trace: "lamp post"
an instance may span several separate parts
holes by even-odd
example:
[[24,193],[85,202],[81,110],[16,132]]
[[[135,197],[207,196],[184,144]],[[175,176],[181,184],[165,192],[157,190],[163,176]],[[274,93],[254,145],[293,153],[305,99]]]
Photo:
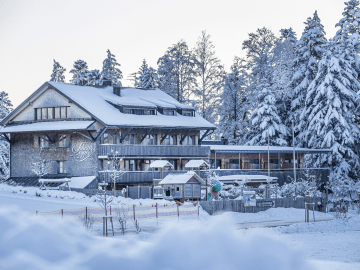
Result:
[[296,186],[297,188],[296,180],[297,182],[296,175],[296,167],[295,152],[295,147],[294,132],[294,121],[292,121],[292,129],[293,145],[293,153],[294,169],[294,173],[295,189],[295,199],[296,197]]
[[270,179],[270,163],[269,159],[270,161],[269,154],[270,156],[269,147],[269,129],[268,132],[268,176],[267,183],[266,196],[264,197],[268,198],[268,194]]

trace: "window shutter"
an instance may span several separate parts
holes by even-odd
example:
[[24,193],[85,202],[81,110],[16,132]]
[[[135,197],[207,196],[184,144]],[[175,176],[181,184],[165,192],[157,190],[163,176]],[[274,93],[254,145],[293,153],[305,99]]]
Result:
[[57,161],[51,161],[51,174],[58,174],[58,166]]
[[71,147],[71,135],[69,134],[70,135],[66,135],[66,141],[67,147]]
[[71,166],[71,162],[72,161],[68,160],[66,161],[65,162],[65,171],[67,174],[71,174],[72,173]]

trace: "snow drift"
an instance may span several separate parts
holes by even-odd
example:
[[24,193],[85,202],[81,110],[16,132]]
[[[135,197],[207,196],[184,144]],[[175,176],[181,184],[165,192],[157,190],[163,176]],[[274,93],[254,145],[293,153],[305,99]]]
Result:
[[181,227],[175,224],[157,234],[144,237],[145,234],[118,238],[103,238],[94,236],[84,230],[79,222],[63,219],[46,219],[42,217],[30,217],[13,209],[9,210],[1,208],[0,213],[0,259],[2,269],[124,269],[145,269],[149,270],[156,269],[197,269],[275,269],[279,270],[298,269],[311,269],[301,252],[292,248],[283,241],[261,234],[243,233],[230,227],[228,222],[218,222],[206,227],[195,226]]

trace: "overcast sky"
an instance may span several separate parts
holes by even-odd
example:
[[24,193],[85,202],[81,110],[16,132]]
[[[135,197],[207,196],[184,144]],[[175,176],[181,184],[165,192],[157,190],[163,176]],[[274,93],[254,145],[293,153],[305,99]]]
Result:
[[303,22],[317,10],[325,29],[327,38],[332,38],[336,32],[335,25],[341,18],[344,6],[344,0],[260,0],[256,1],[206,0],[100,0],[14,0],[8,1],[0,0],[0,91],[7,91],[14,106],[18,105],[35,90],[50,78],[54,59],[66,68],[66,82],[71,79],[70,71],[75,60],[81,59],[87,61],[89,69],[101,69],[103,60],[106,56],[106,50],[110,49],[120,64],[124,77],[122,82],[125,87],[131,84],[127,79],[129,74],[138,70],[144,58],[155,69],[158,58],[162,56],[168,47],[183,38],[192,49],[202,30],[207,30],[216,48],[216,53],[228,71],[235,55],[244,56],[241,45],[251,32],[265,26],[270,29],[279,37],[279,29],[293,27],[299,39],[304,28]]

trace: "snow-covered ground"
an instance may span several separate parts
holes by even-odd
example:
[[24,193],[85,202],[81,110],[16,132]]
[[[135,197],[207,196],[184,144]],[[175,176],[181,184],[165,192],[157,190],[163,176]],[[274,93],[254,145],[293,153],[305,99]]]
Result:
[[[116,237],[103,238],[98,236],[102,233],[101,226],[95,226],[92,232],[86,231],[78,221],[64,219],[46,219],[42,217],[31,217],[25,213],[36,211],[52,211],[60,209],[70,209],[97,205],[94,199],[76,192],[40,191],[41,197],[35,195],[39,188],[10,187],[0,184],[0,269],[154,269],[278,269],[314,269],[323,270],[342,269],[360,269],[360,216],[355,214],[350,214],[348,220],[332,219],[332,215],[316,212],[316,219],[329,219],[325,221],[307,224],[300,221],[304,220],[304,209],[292,209],[274,208],[258,213],[223,213],[222,215],[210,216],[205,211],[200,211],[200,217],[187,217],[140,221],[142,232],[136,234],[132,224],[128,223],[129,231],[125,236],[120,234],[117,223],[115,223]],[[151,204],[154,200],[135,200],[118,198],[119,203],[128,204]],[[279,224],[293,221],[294,225],[279,227],[263,228],[265,223],[274,222]],[[251,229],[240,229],[242,224],[252,224]]]

